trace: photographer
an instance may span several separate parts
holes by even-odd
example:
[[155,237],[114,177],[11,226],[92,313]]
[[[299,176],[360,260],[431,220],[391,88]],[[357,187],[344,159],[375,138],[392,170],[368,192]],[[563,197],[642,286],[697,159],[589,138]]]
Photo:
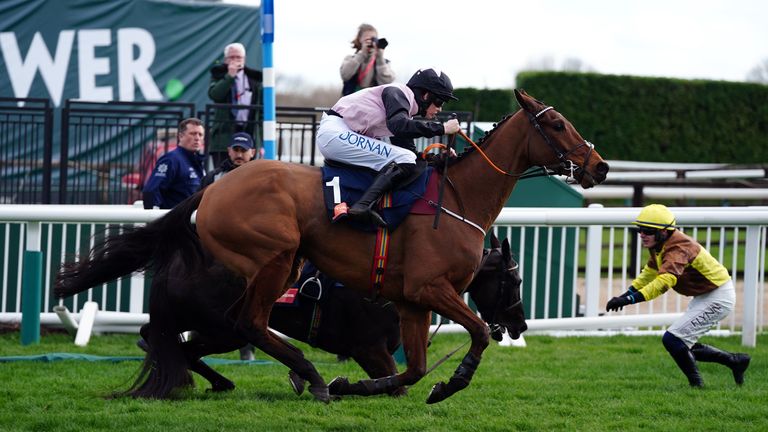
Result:
[[342,97],[361,89],[391,83],[395,80],[395,75],[389,64],[389,60],[384,59],[384,50],[388,44],[385,38],[378,38],[378,32],[371,24],[360,24],[356,37],[352,41],[352,47],[356,50],[355,54],[346,56],[340,68],[340,74],[343,82]]

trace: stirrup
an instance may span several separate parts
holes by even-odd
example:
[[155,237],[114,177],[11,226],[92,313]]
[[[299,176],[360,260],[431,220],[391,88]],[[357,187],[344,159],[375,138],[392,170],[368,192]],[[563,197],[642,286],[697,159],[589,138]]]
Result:
[[370,223],[376,226],[384,228],[388,228],[388,224],[383,218],[374,208],[368,207],[365,211],[358,213],[347,213],[347,216],[353,221]]

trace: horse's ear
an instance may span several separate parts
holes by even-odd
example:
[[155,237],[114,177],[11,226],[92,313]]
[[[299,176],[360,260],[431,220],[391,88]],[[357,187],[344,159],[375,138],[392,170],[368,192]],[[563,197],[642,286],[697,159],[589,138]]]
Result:
[[510,244],[508,240],[508,238],[505,238],[502,244],[501,243],[502,254],[505,260],[509,261],[511,258],[511,249]]
[[535,110],[531,103],[531,98],[525,91],[521,89],[522,90],[515,89],[514,91],[515,97],[519,106],[525,111],[530,113],[535,111]]
[[491,233],[490,244],[491,244],[491,248],[496,249],[500,247],[501,247],[500,241],[499,240],[495,234],[496,233]]

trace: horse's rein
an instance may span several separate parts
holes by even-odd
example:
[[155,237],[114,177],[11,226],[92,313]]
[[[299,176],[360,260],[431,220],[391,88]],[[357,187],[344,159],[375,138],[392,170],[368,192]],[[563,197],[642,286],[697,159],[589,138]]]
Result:
[[[569,151],[564,152],[558,148],[544,132],[537,120],[540,116],[555,107],[547,106],[537,113],[533,114],[526,111],[532,124],[555,154],[564,170],[570,173],[567,177],[576,179],[576,172],[580,167],[566,157],[574,152],[584,146],[588,146],[589,150],[587,155],[584,159],[584,165],[587,166],[595,145],[585,140],[585,141]],[[510,173],[498,167],[485,153],[480,146],[475,143],[464,131],[460,130],[457,133],[475,148],[475,149],[492,168],[499,173],[506,176],[522,179],[550,175],[555,171],[545,166],[540,167],[543,172],[532,172]],[[439,143],[433,143],[425,148],[421,156],[425,158],[427,152],[434,148],[440,148],[445,149],[446,145]],[[585,169],[581,169],[580,181],[585,174],[589,174]]]
[[[493,169],[501,174],[508,176],[517,177],[522,176],[522,173],[518,174],[512,174],[505,171],[497,166],[485,153],[463,130],[460,130],[456,133],[459,135],[472,145],[481,155],[485,160]],[[447,145],[440,143],[433,143],[426,147],[422,154],[423,159],[428,152],[434,148],[438,148],[445,149]]]

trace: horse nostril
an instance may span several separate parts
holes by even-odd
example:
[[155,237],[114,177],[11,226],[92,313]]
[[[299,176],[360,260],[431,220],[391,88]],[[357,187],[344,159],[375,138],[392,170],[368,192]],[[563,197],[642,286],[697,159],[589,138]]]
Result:
[[596,164],[595,171],[597,177],[598,177],[599,181],[603,181],[606,177],[609,170],[609,164],[605,162],[598,162],[600,163]]

